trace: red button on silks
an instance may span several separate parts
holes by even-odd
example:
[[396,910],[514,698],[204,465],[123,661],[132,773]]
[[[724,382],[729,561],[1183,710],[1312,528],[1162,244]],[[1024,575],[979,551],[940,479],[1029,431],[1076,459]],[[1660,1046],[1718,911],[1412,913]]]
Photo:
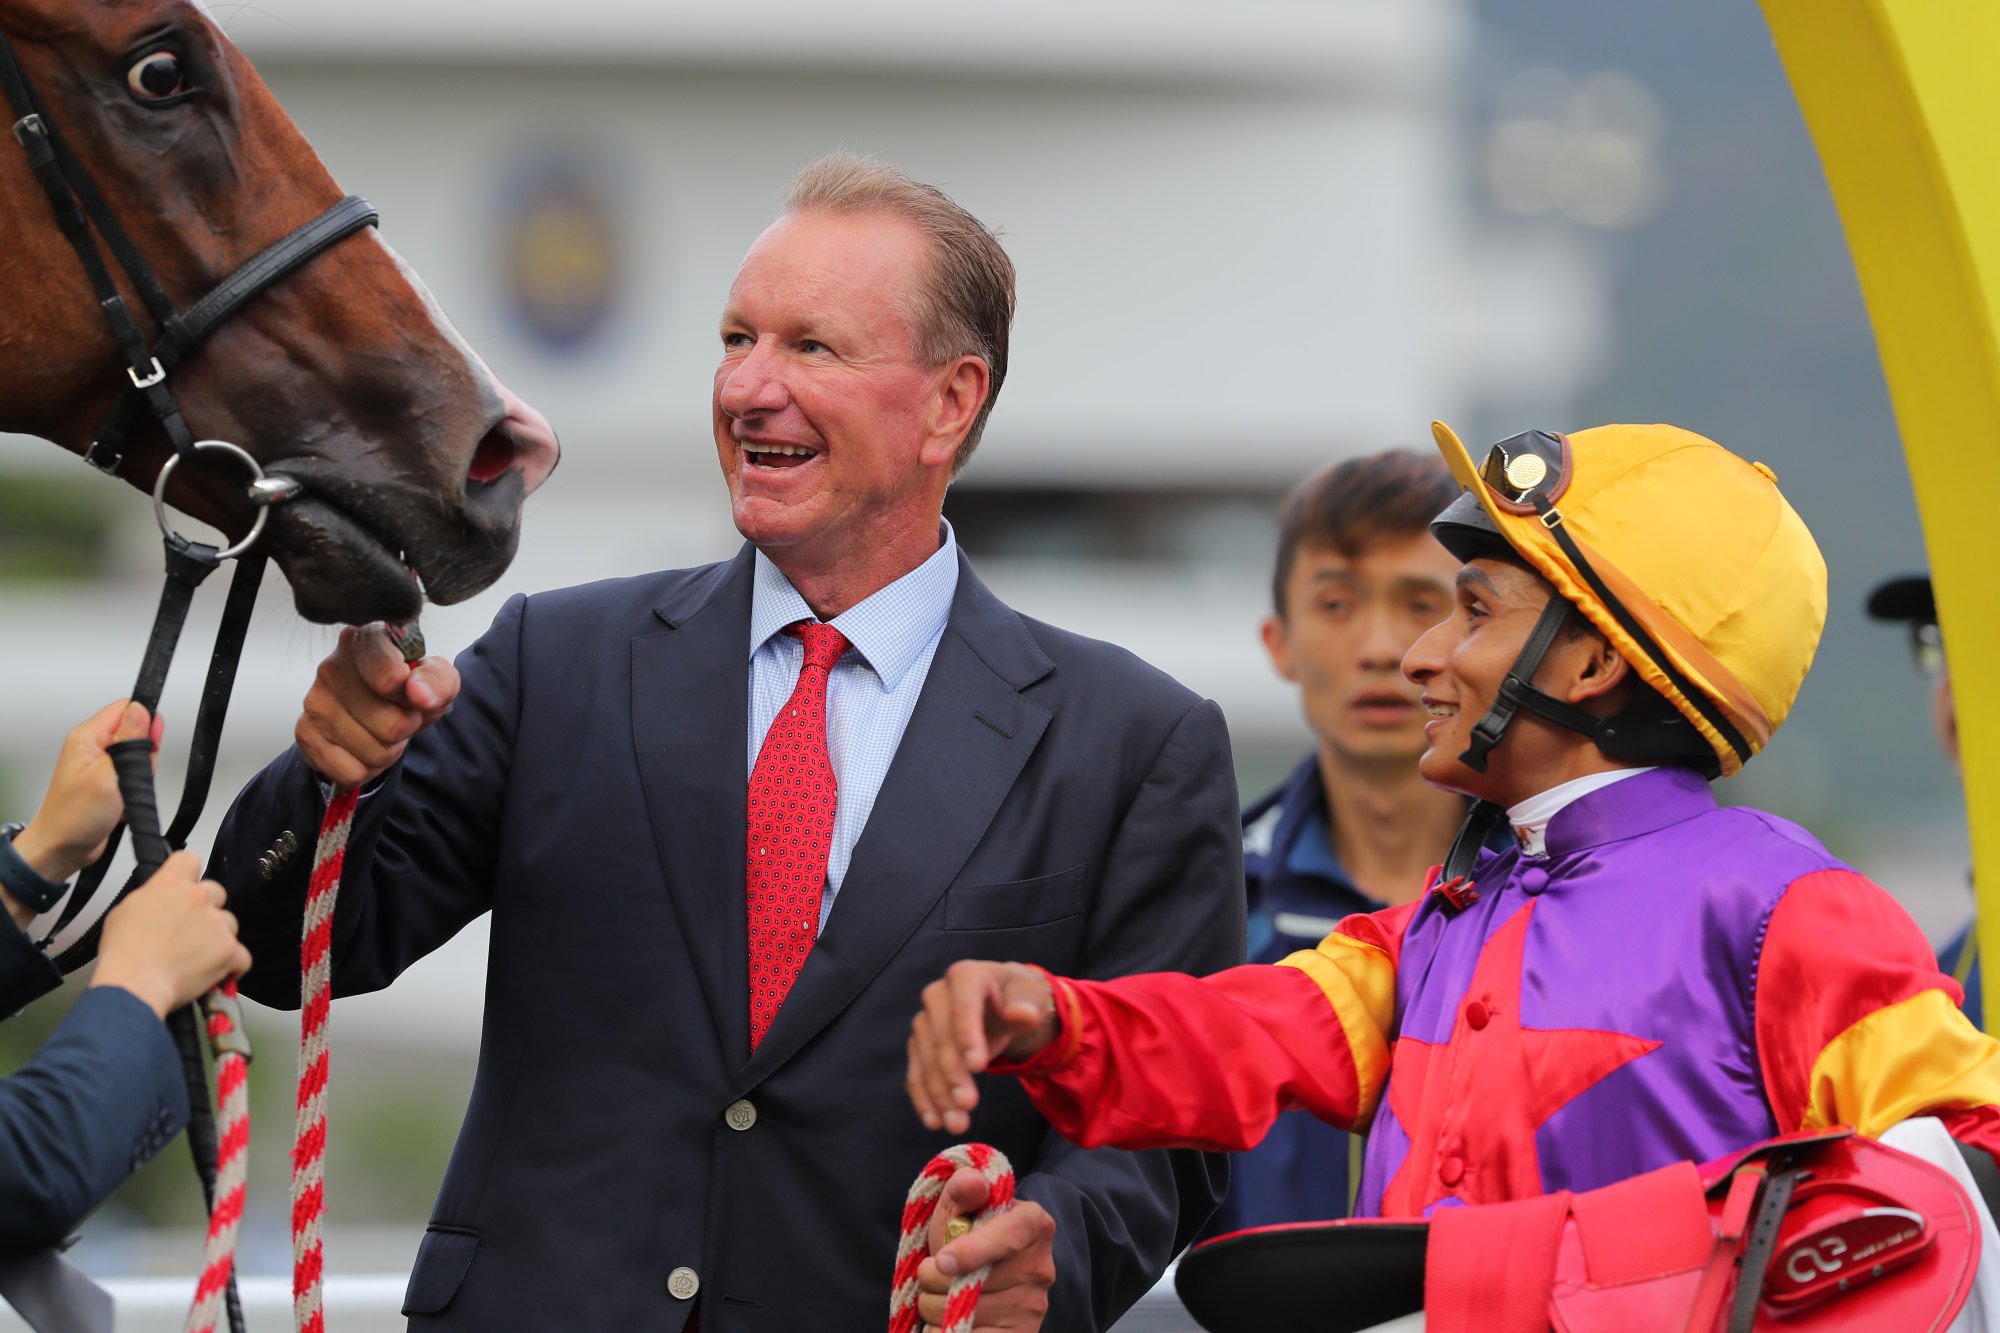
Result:
[[1491,1015],[1488,1007],[1479,1001],[1473,1001],[1466,1006],[1465,1013],[1465,1019],[1468,1027],[1475,1031],[1481,1030],[1488,1025]]
[[1463,1179],[1465,1172],[1465,1164],[1462,1158],[1455,1156],[1450,1156],[1443,1159],[1439,1167],[1439,1180],[1448,1187],[1455,1187]]

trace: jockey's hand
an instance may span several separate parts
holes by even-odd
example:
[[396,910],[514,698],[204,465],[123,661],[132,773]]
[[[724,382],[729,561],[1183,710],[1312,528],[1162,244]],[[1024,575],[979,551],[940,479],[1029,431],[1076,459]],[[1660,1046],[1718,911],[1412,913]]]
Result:
[[149,737],[157,750],[162,724],[139,704],[121,700],[106,707],[67,734],[40,809],[14,840],[15,849],[43,877],[59,883],[96,860],[104,851],[110,832],[123,816],[123,801],[106,747],[117,741]]
[[126,988],[162,1016],[193,1001],[227,977],[242,975],[250,966],[250,955],[237,938],[237,919],[224,908],[225,894],[219,883],[199,879],[200,859],[189,851],[175,852],[152,877],[105,916],[99,958],[90,985]]
[[320,664],[295,731],[295,739],[308,764],[323,778],[337,786],[357,786],[373,780],[396,763],[412,737],[443,715],[460,691],[460,675],[448,659],[432,656],[410,665],[380,625],[342,629],[336,650]]
[[961,1135],[970,1129],[970,1113],[979,1096],[972,1075],[985,1071],[994,1058],[1026,1059],[1056,1037],[1059,1026],[1050,984],[1040,971],[1015,963],[963,961],[953,964],[942,979],[926,987],[909,1042],[906,1087],[914,1108],[927,1127]]
[[952,1217],[975,1212],[987,1201],[989,1185],[978,1171],[961,1167],[948,1182],[929,1224],[929,1254],[918,1271],[918,1311],[927,1333],[936,1333],[942,1327],[948,1289],[955,1275],[993,1264],[973,1317],[974,1330],[1039,1331],[1048,1310],[1048,1293],[1056,1274],[1053,1252],[1056,1222],[1040,1204],[1018,1199],[1008,1212],[978,1224],[971,1233],[947,1243],[946,1227]]

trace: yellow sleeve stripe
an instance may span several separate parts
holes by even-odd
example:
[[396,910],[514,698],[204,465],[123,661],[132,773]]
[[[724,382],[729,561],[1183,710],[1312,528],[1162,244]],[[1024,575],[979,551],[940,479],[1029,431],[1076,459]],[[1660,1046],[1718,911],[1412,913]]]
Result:
[[1337,932],[1327,936],[1315,949],[1295,952],[1277,963],[1303,971],[1325,995],[1346,1036],[1357,1079],[1357,1107],[1354,1130],[1364,1130],[1377,1104],[1390,1067],[1387,1034],[1394,1020],[1396,993],[1396,967],[1393,959],[1380,947],[1354,940]]
[[1850,1124],[1863,1135],[1874,1137],[1901,1121],[1937,1109],[2000,1104],[2000,1042],[1973,1027],[1943,990],[1929,989],[1869,1014],[1841,1033],[1822,1050],[1811,1071],[1809,1104],[1801,1130],[1817,1130],[1836,1124]]

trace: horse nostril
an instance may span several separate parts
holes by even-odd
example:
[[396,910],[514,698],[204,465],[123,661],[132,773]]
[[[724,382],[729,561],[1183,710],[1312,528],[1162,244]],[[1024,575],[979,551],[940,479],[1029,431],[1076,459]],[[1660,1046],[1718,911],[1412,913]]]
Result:
[[516,465],[519,460],[519,451],[509,432],[507,424],[503,422],[488,432],[478,444],[468,467],[468,481],[475,483],[484,483],[492,481]]

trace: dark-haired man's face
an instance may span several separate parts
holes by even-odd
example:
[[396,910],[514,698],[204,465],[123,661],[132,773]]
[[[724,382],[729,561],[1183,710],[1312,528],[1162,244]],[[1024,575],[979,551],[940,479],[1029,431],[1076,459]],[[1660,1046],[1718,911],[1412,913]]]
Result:
[[1302,546],[1297,552],[1284,593],[1285,615],[1266,619],[1262,637],[1280,674],[1300,687],[1302,708],[1320,746],[1348,762],[1413,762],[1425,747],[1420,690],[1400,672],[1402,657],[1419,636],[1449,613],[1458,562],[1425,531],[1375,542],[1351,558],[1329,547]]

